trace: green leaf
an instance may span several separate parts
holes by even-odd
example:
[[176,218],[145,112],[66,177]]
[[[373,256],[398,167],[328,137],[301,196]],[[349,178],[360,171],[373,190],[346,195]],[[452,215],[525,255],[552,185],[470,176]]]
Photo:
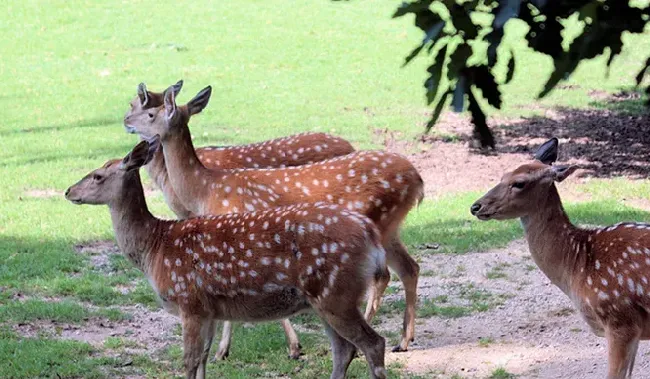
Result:
[[395,18],[403,16],[409,13],[416,13],[421,11],[425,9],[428,9],[432,1],[419,1],[412,3],[404,2],[400,5],[392,16],[392,18]]
[[466,43],[462,43],[464,44],[459,45],[450,56],[450,60],[447,67],[447,76],[449,80],[453,80],[457,78],[461,70],[466,67],[467,61],[472,54],[472,48]]
[[501,107],[501,94],[495,79],[493,75],[485,65],[474,67],[472,67],[472,74],[473,84],[481,90],[483,97],[487,100],[489,104],[498,109]]
[[502,29],[508,20],[519,15],[521,0],[506,0],[504,1],[500,1],[497,10],[492,26],[495,29]]
[[[636,86],[639,86],[643,80],[644,76],[645,76],[646,72],[650,67],[650,57],[649,57],[646,62],[644,66],[641,71],[637,74],[636,79]],[[648,87],[649,88],[650,90],[650,87]]]
[[402,66],[403,67],[407,65],[420,53],[424,46],[425,45],[420,45],[412,51],[411,52],[405,59],[405,61]]
[[440,49],[434,60],[435,63],[426,70],[431,74],[429,78],[425,81],[425,87],[427,90],[427,104],[430,105],[434,100],[437,94],[439,85],[441,80],[444,63],[446,56],[447,48],[447,44],[444,47]]
[[494,138],[488,126],[486,121],[486,117],[484,113],[480,107],[471,89],[468,93],[468,98],[469,102],[468,109],[470,112],[472,117],[471,121],[474,125],[474,135],[478,138],[480,142],[482,147],[490,147],[494,149],[495,145]]
[[497,50],[501,42],[504,35],[504,29],[493,29],[485,38],[489,45],[487,50],[488,66],[492,67],[496,64],[497,60]]
[[463,32],[465,40],[469,40],[477,38],[478,34],[478,27],[474,23],[471,18],[468,12],[464,7],[459,5],[455,5],[452,10],[451,15],[451,20],[453,24],[456,29]]
[[451,94],[451,91],[446,91],[441,97],[432,114],[431,118],[428,122],[425,129],[425,133],[428,133],[433,126],[434,126],[438,119],[445,105],[448,95]]
[[461,74],[458,79],[453,94],[452,102],[452,106],[455,112],[459,113],[463,111],[464,100],[464,96],[467,90],[467,79],[465,75]]
[[427,43],[432,42],[431,46],[435,45],[437,37],[442,30],[446,22],[442,20],[432,26],[426,34],[421,44],[410,53],[405,59],[405,61],[402,67],[406,66],[408,64],[420,53]]
[[514,77],[515,65],[514,51],[511,50],[511,55],[510,59],[508,63],[508,69],[505,81],[505,84],[508,84],[513,78]]

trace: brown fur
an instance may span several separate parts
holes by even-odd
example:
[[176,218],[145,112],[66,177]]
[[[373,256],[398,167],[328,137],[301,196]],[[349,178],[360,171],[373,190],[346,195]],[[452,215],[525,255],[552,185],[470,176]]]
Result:
[[120,163],[113,161],[89,174],[66,191],[66,198],[76,203],[108,204],[111,214],[118,244],[122,252],[143,271],[167,310],[180,315],[183,327],[184,359],[188,378],[203,378],[216,320],[263,321],[284,318],[310,308],[314,309],[326,323],[334,354],[333,378],[343,378],[356,346],[366,355],[373,378],[385,378],[384,361],[384,340],[364,320],[357,307],[362,299],[367,283],[377,271],[385,270],[385,253],[381,247],[379,233],[372,221],[360,214],[327,203],[301,204],[255,212],[201,217],[178,221],[168,221],[155,218],[147,209],[138,170],[148,159],[146,149],[147,142],[143,141]]
[[[401,278],[405,288],[407,308],[405,314],[402,338],[395,351],[404,351],[414,337],[415,309],[419,265],[409,255],[404,245],[399,241],[398,229],[410,209],[423,198],[423,182],[421,176],[409,161],[401,155],[379,151],[366,151],[356,152],[340,157],[303,166],[272,169],[256,169],[236,170],[208,169],[200,163],[193,146],[188,125],[191,115],[199,112],[206,106],[210,91],[208,86],[186,105],[177,108],[172,90],[166,91],[165,105],[157,109],[157,114],[152,118],[134,116],[132,124],[140,134],[147,136],[160,134],[171,183],[185,206],[197,214],[218,214],[265,209],[302,202],[328,201],[365,214],[376,223],[382,235],[382,240],[388,256],[388,264]],[[367,320],[371,320],[377,310],[389,278],[388,273],[384,273],[372,286],[366,313]]]
[[492,189],[472,206],[472,213],[483,220],[521,218],[532,257],[543,273],[571,299],[582,316],[596,335],[606,337],[609,345],[609,379],[631,377],[639,339],[650,339],[650,224],[626,223],[594,229],[578,228],[571,223],[563,208],[554,181],[561,181],[574,171],[575,167],[551,166],[538,161],[533,161],[505,174],[499,184]]
[[[235,146],[213,146],[203,147],[196,150],[198,160],[207,168],[218,169],[264,168],[297,166],[344,155],[354,151],[352,145],[346,140],[324,133],[303,133],[252,144]],[[166,202],[172,211],[182,220],[198,215],[185,208],[170,183],[161,146],[145,168],[155,184],[162,191]],[[148,91],[142,82],[138,87],[138,94],[130,103],[130,108],[125,115],[124,120],[125,127],[130,130],[129,122],[132,116],[163,105],[163,93]],[[300,356],[300,345],[298,337],[288,320],[282,320],[282,325],[286,335],[289,346],[289,357],[296,359]],[[219,360],[228,356],[230,347],[232,326],[226,321],[223,328],[223,333],[215,358]],[[176,94],[180,91],[183,83],[179,81],[172,88]]]
[[[313,132],[308,132],[246,145],[228,146],[209,146],[196,148],[196,153],[199,160],[207,169],[218,169],[269,168],[298,166],[312,163],[351,153],[355,150],[350,143],[342,138],[325,133]],[[196,216],[184,206],[169,183],[169,179],[161,147],[156,153],[151,161],[145,168],[157,187],[161,189],[168,205],[179,218],[186,218]],[[148,91],[142,83],[138,90],[146,92],[146,105],[137,95],[130,103],[130,108],[124,116],[124,125],[130,130],[129,124],[133,115],[138,114],[150,109],[154,109],[163,105],[163,93]],[[176,94],[181,89],[182,81],[176,84]]]

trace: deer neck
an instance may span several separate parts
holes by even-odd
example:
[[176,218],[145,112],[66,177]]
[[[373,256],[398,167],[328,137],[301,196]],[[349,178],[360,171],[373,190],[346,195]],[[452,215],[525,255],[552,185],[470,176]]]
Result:
[[586,250],[584,231],[575,227],[570,221],[563,208],[560,197],[554,184],[552,184],[545,204],[541,204],[535,212],[521,218],[521,222],[525,231],[525,236],[529,245],[529,249],[535,262],[548,278],[566,294],[570,294],[571,283],[574,270],[584,258],[583,254]]
[[210,178],[212,174],[201,162],[198,158],[194,149],[189,130],[186,125],[180,131],[167,136],[162,141],[164,159],[170,183],[174,191],[177,195],[181,203],[190,211],[194,213],[200,214],[201,202],[207,193],[207,183],[212,182]]
[[[162,146],[160,146],[156,151],[153,156],[150,162],[144,166],[149,176],[153,181],[157,187],[163,190],[165,186],[168,182],[168,178]],[[146,139],[141,137],[141,141]]]
[[109,204],[110,213],[118,247],[132,263],[146,274],[149,272],[150,263],[157,251],[160,238],[162,221],[154,217],[149,211],[145,200],[144,193],[138,171],[134,170],[125,174],[124,181],[120,196]]
[[162,145],[156,151],[148,164],[144,166],[149,176],[156,185],[162,192],[165,200],[170,209],[176,214],[179,219],[185,219],[191,217],[192,215],[182,204],[175,192],[170,182],[169,177],[165,163],[164,155]]

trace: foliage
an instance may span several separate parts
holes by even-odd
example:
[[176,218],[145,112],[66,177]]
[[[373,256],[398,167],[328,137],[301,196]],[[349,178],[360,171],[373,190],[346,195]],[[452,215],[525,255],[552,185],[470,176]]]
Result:
[[[492,107],[500,109],[502,104],[500,85],[508,83],[514,76],[516,62],[513,50],[500,46],[505,33],[504,27],[510,20],[517,19],[524,21],[529,27],[526,37],[528,44],[534,51],[553,57],[554,69],[538,97],[543,98],[562,80],[566,80],[575,70],[581,61],[588,60],[609,52],[607,67],[611,65],[613,58],[622,52],[623,43],[621,38],[624,32],[642,33],[650,15],[650,4],[639,8],[626,1],[614,0],[563,0],[559,1],[537,0],[418,0],[410,2],[405,2],[395,11],[393,18],[413,14],[415,25],[425,33],[423,40],[406,58],[405,64],[409,63],[424,50],[433,57],[431,65],[427,68],[428,76],[424,83],[429,105],[439,98],[426,128],[428,132],[436,122],[450,95],[452,108],[458,113],[467,108],[471,114],[475,137],[480,140],[482,147],[494,147],[494,138],[486,122],[485,114],[479,102],[479,94]],[[508,59],[506,79],[500,83],[495,79],[494,66],[499,59]],[[574,39],[570,40],[565,31],[565,25],[576,18],[582,30]],[[638,86],[650,70],[650,57],[635,79]],[[446,68],[447,88],[441,86]],[[480,49],[481,43],[487,43],[487,49]],[[569,42],[568,49],[562,47]]]

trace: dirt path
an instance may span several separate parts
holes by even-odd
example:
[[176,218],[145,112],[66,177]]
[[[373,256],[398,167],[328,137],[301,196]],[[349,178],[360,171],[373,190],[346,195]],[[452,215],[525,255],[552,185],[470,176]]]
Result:
[[[570,300],[533,265],[524,240],[517,240],[505,248],[487,252],[461,255],[431,255],[423,259],[421,266],[423,271],[433,271],[435,276],[422,277],[419,287],[420,300],[454,292],[454,288],[470,285],[494,294],[510,295],[502,304],[487,311],[453,319],[446,319],[438,317],[419,318],[416,330],[416,340],[408,353],[388,353],[387,362],[399,361],[407,371],[433,377],[450,378],[455,374],[463,378],[486,378],[497,368],[502,367],[521,378],[603,378],[606,374],[606,348],[604,339],[594,336],[575,312]],[[641,343],[634,374],[634,378],[650,378],[650,343]],[[379,326],[380,330],[397,331],[402,323],[396,316],[384,319]],[[486,279],[486,273],[494,271],[496,266],[506,278]],[[402,293],[386,296],[386,301],[401,299]],[[492,341],[480,344],[479,340]]]

